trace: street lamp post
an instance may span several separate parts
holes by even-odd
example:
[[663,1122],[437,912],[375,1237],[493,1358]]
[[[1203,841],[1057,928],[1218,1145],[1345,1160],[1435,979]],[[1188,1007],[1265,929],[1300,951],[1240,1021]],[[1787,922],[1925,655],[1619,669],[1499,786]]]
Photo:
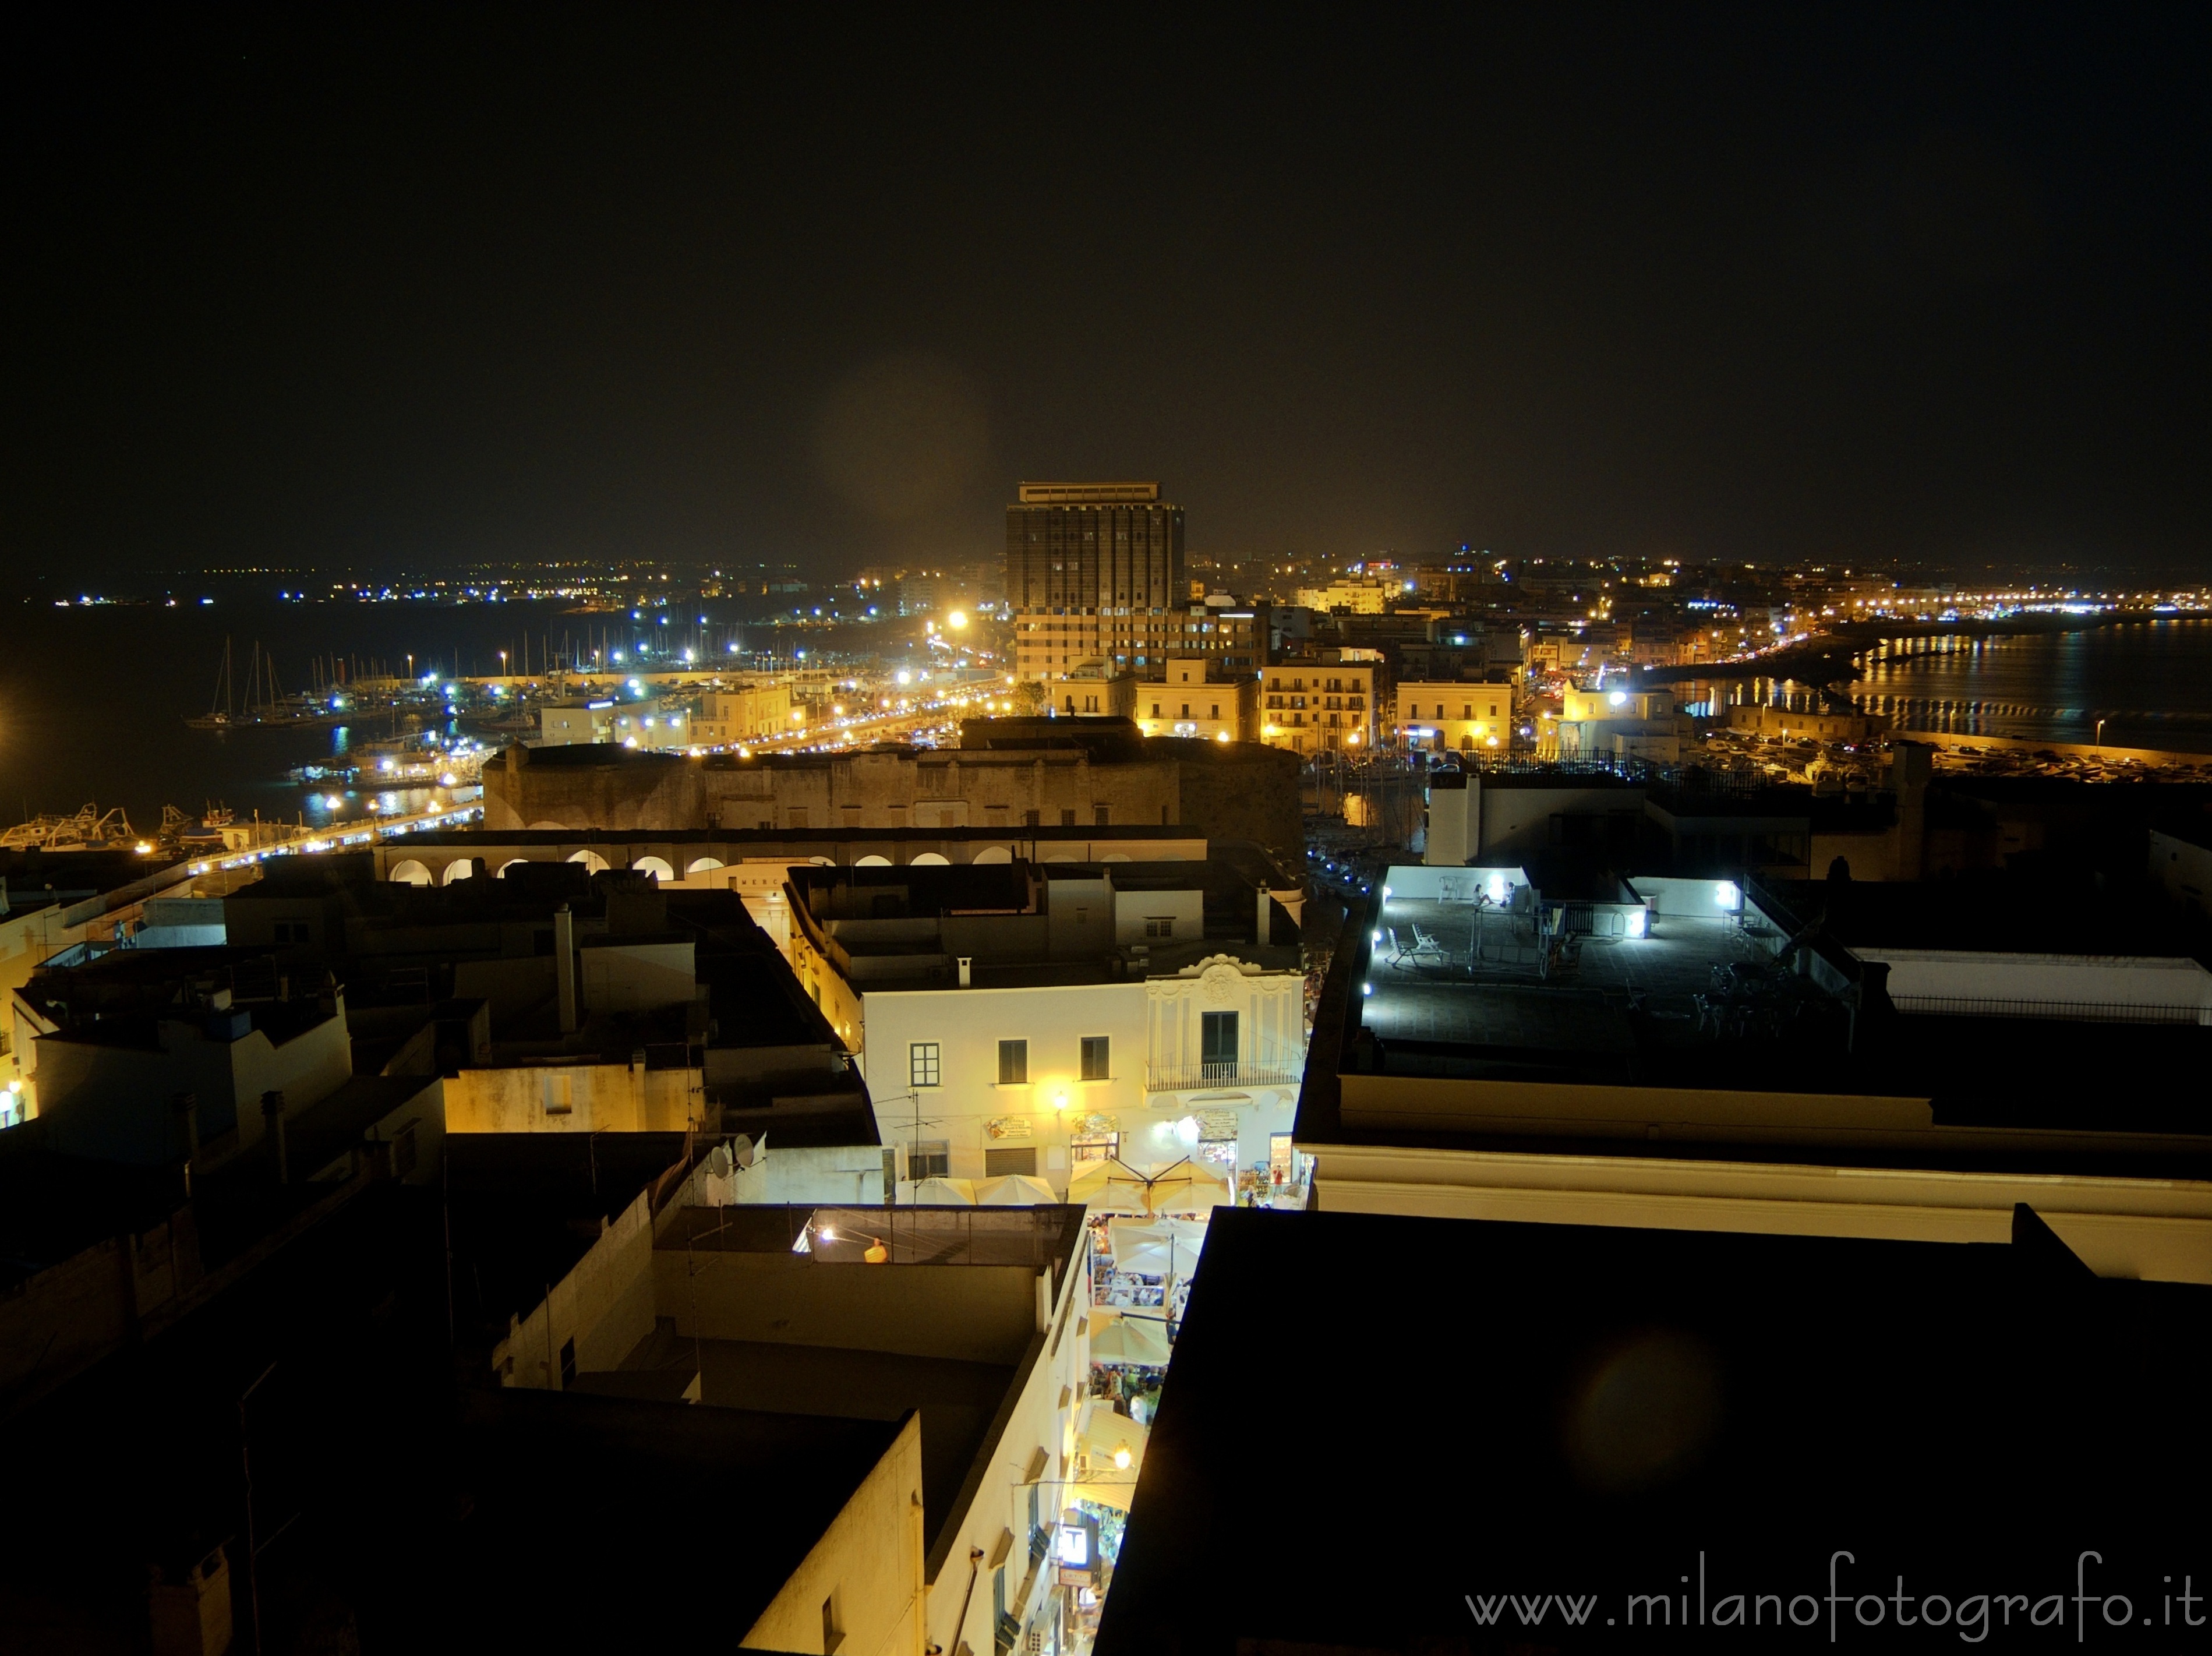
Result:
[[2101,748],[2101,734],[2102,729],[2106,721],[2104,717],[2100,717],[2096,721],[2096,733],[2094,745]]

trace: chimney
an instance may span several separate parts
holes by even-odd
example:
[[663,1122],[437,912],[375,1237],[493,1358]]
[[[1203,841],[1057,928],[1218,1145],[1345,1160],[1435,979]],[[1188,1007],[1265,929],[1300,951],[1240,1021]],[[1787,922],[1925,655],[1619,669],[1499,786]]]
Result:
[[1272,895],[1264,885],[1257,889],[1256,909],[1255,945],[1265,947],[1270,941]]
[[274,1089],[263,1092],[261,1104],[267,1134],[274,1140],[276,1168],[276,1182],[281,1185],[288,1185],[289,1181],[288,1147],[283,1093]]
[[573,914],[569,906],[565,901],[557,907],[553,916],[556,982],[560,1031],[564,1036],[576,1032],[577,1014]]
[[971,986],[972,957],[957,957],[958,986],[964,989]]

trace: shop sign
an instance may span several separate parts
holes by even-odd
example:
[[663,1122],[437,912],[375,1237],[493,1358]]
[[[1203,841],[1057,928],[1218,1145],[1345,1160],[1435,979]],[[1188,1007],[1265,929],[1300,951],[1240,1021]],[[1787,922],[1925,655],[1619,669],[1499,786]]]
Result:
[[1095,1112],[1068,1117],[1068,1128],[1072,1136],[1078,1139],[1096,1139],[1116,1135],[1120,1131],[1118,1117],[1112,1113]]
[[1031,1117],[1024,1116],[1011,1116],[987,1119],[986,1130],[988,1136],[994,1140],[1013,1139],[1026,1139],[1032,1136]]
[[1213,1141],[1235,1140],[1238,1135],[1238,1123],[1236,1111],[1229,1110],[1209,1109],[1194,1111],[1200,1141]]

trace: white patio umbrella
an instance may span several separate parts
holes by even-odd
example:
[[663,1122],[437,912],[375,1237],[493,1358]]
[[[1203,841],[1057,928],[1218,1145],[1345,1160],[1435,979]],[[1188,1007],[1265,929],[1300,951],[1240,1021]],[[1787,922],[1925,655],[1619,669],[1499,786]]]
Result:
[[1144,1214],[1149,1212],[1147,1177],[1111,1158],[1086,1163],[1078,1169],[1070,1183],[1067,1200],[1072,1203],[1086,1206],[1093,1213]]
[[1183,1214],[1208,1213],[1214,1206],[1234,1205],[1235,1194],[1225,1181],[1200,1164],[1184,1159],[1150,1177],[1150,1210],[1156,1214]]
[[916,1187],[914,1197],[915,1206],[976,1206],[977,1198],[974,1180],[934,1176],[921,1181]]
[[1091,1312],[1094,1323],[1091,1341],[1091,1360],[1094,1364],[1121,1367],[1165,1367],[1171,1355],[1164,1322],[1118,1317],[1102,1328],[1096,1324],[1101,1312],[1096,1308]]
[[1032,1206],[1057,1204],[1060,1199],[1048,1183],[1034,1176],[1016,1174],[986,1181],[975,1187],[977,1205],[995,1206]]
[[1198,1261],[1206,1230],[1203,1221],[1162,1218],[1148,1221],[1113,1221],[1109,1228],[1115,1269],[1143,1275],[1171,1278],[1188,1276]]

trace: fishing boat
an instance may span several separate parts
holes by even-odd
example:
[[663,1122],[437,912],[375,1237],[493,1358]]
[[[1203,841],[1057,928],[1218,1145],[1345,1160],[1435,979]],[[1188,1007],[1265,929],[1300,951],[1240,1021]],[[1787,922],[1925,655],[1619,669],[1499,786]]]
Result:
[[73,815],[39,815],[0,834],[0,849],[60,851],[100,850],[137,844],[138,838],[120,807],[100,813],[95,804],[88,803]]

